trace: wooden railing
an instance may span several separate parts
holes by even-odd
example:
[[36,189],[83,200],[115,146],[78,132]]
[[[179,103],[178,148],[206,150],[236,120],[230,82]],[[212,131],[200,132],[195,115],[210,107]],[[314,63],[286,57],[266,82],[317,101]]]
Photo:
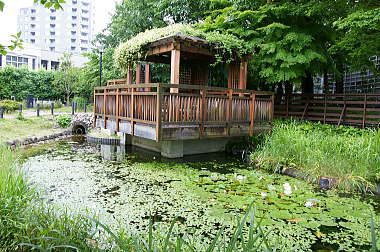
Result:
[[293,94],[276,97],[275,112],[275,118],[291,118],[308,120],[339,125],[348,125],[365,128],[366,127],[380,127],[380,94],[319,94],[309,95]]
[[[156,129],[157,142],[160,138],[160,133],[162,128],[188,127],[199,127],[201,137],[205,126],[217,125],[226,127],[228,135],[228,128],[234,125],[248,125],[249,129],[249,135],[253,135],[255,124],[269,124],[273,120],[274,98],[273,93],[267,92],[255,92],[247,90],[239,90],[191,85],[161,84],[134,84],[128,85],[122,84],[95,88],[94,99],[95,103],[94,110],[95,119],[102,117],[103,128],[107,128],[107,120],[112,119],[116,120],[116,130],[119,131],[120,124],[120,120],[127,121],[132,123],[132,136],[134,132],[133,128],[136,123],[154,126]],[[178,93],[169,93],[172,88],[178,89]]]

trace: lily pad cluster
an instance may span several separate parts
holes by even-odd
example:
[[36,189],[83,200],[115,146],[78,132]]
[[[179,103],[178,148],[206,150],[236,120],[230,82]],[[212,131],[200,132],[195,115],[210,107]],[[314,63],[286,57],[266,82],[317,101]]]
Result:
[[[141,159],[138,155],[128,154],[123,162],[101,160],[98,146],[66,142],[62,142],[45,153],[40,154],[26,162],[31,181],[42,188],[48,188],[47,197],[53,202],[64,205],[78,205],[81,201],[82,207],[95,206],[102,221],[116,222],[132,231],[146,233],[151,219],[160,230],[167,230],[174,219],[178,220],[175,233],[188,236],[200,244],[210,242],[221,228],[226,237],[230,236],[236,224],[236,219],[242,216],[252,204],[254,212],[265,232],[269,232],[268,237],[271,246],[287,251],[309,251],[321,249],[350,251],[367,250],[371,248],[370,222],[373,215],[375,223],[379,223],[378,204],[371,199],[363,199],[361,195],[340,195],[338,191],[320,191],[308,183],[281,175],[256,170],[236,160],[220,160],[178,163],[149,159],[145,153]],[[59,184],[59,191],[51,187]]]
[[239,57],[250,54],[250,50],[244,41],[233,35],[220,33],[216,31],[209,32],[205,32],[193,25],[178,24],[174,24],[166,27],[153,29],[140,33],[131,39],[119,45],[115,51],[114,56],[115,63],[118,68],[124,71],[127,71],[129,65],[137,61],[143,61],[146,55],[147,51],[145,46],[152,42],[153,42],[162,38],[178,34],[197,37],[207,40],[216,50],[215,60],[219,63],[225,61],[232,61],[235,54]]

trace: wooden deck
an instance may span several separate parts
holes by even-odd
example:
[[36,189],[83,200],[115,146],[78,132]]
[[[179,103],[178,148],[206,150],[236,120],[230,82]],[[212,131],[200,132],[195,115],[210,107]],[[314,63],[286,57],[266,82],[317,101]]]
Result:
[[[219,137],[251,136],[260,131],[269,129],[273,118],[274,102],[273,92],[257,92],[246,90],[237,90],[221,88],[191,85],[165,84],[132,84],[126,85],[126,80],[116,80],[108,82],[115,85],[95,88],[94,99],[94,113],[96,126],[107,128],[132,135],[157,141],[172,140],[205,139]],[[174,88],[179,93],[173,93],[169,91]]]

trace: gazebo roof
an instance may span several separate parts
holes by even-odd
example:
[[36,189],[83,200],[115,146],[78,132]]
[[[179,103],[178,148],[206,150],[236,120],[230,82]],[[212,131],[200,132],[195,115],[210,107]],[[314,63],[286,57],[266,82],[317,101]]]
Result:
[[248,52],[243,41],[232,35],[227,35],[214,32],[203,32],[189,25],[176,24],[170,26],[146,31],[123,43],[116,49],[114,57],[117,65],[123,69],[127,69],[129,64],[135,61],[146,61],[158,63],[170,63],[170,50],[177,50],[181,51],[181,56],[184,60],[191,59],[200,59],[209,62],[213,62],[220,58],[239,59]]

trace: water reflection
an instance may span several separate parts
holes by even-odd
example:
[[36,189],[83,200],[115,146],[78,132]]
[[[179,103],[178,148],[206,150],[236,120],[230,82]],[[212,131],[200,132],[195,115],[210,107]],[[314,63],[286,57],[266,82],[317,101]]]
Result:
[[101,155],[104,160],[113,161],[122,161],[125,159],[126,155],[126,146],[122,145],[118,146],[119,145],[101,145],[100,148]]

